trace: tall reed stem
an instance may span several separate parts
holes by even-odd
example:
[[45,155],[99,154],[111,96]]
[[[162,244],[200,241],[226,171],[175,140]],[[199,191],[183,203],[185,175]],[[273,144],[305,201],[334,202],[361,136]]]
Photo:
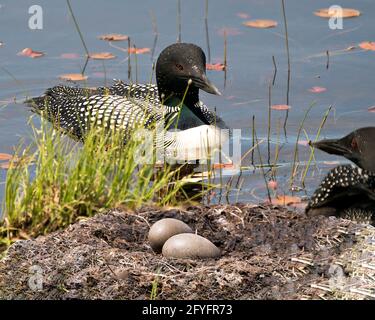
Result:
[[[287,83],[286,102],[287,105],[289,105],[290,82],[291,80],[291,68],[290,55],[289,46],[288,31],[286,14],[285,5],[285,0],[281,0],[282,2],[282,7],[284,24],[285,34],[285,41],[287,57],[288,70]],[[289,110],[286,110],[286,114],[284,122],[284,131],[286,137],[286,129],[289,112]]]
[[82,34],[80,30],[79,26],[72,9],[70,2],[70,0],[66,0],[67,2],[68,8],[72,17],[73,20],[78,33],[85,51],[86,53],[86,60],[83,68],[81,73],[84,74],[89,60],[89,51],[87,47]]

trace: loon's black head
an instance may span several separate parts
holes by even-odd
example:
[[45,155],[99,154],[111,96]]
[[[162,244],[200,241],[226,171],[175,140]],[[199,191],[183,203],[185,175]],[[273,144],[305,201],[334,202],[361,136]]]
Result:
[[206,58],[202,49],[196,45],[188,43],[175,43],[165,48],[160,54],[156,64],[156,77],[160,98],[167,99],[171,94],[182,98],[189,84],[189,89],[186,98],[188,100],[199,100],[198,93],[200,89],[212,94],[220,95],[219,90],[208,79],[206,75]]
[[339,139],[328,139],[319,141],[311,144],[314,147],[324,151],[330,154],[341,155],[355,163],[361,168],[375,173],[375,127],[364,127],[356,130],[344,137]]

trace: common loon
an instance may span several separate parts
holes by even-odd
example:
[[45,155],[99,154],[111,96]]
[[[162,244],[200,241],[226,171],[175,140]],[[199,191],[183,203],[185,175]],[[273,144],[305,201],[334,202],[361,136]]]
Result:
[[375,175],[368,171],[352,165],[342,165],[336,167],[330,171],[322,181],[320,185],[315,191],[306,208],[306,214],[309,216],[323,215],[328,216],[335,216],[360,222],[375,223]]
[[375,173],[375,127],[365,127],[358,129],[339,139],[326,139],[310,144],[314,147],[331,154],[344,156],[344,157],[353,162],[361,168]]
[[111,87],[101,87],[92,89],[64,86],[60,85],[46,90],[43,96],[30,99],[26,101],[31,107],[33,111],[45,117],[55,125],[79,140],[84,140],[86,134],[91,128],[98,126],[110,130],[120,129],[125,131],[124,141],[128,139],[135,127],[152,128],[156,125],[162,124],[166,130],[162,139],[167,149],[167,154],[179,159],[193,160],[207,158],[207,149],[215,148],[228,138],[228,129],[224,121],[211,111],[199,99],[199,88],[214,95],[222,95],[219,91],[208,79],[206,75],[206,58],[202,49],[196,45],[188,43],[176,43],[167,47],[160,53],[156,65],[156,84],[127,84],[121,81],[115,81]]
[[367,127],[358,129],[339,139],[328,139],[319,141],[311,144],[312,146],[331,154],[340,155],[354,162],[357,166],[351,165],[342,165],[335,168],[330,171],[319,186],[310,200],[306,209],[307,215],[333,215],[361,222],[375,223],[375,127]]

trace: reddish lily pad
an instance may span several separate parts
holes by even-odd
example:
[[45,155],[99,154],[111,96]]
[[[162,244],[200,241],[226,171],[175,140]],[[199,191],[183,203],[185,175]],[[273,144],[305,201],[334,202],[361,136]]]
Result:
[[359,47],[364,50],[373,51],[375,51],[375,42],[366,41],[368,42],[363,42],[359,44]]
[[35,51],[30,48],[26,48],[19,52],[18,55],[23,56],[34,58],[38,58],[43,56],[45,55],[44,53],[39,51]]
[[134,54],[143,54],[151,52],[151,49],[149,48],[129,48],[128,51],[129,53]]
[[13,156],[9,154],[5,153],[0,153],[0,160],[9,160],[13,158]]
[[271,199],[273,205],[289,205],[298,204],[302,202],[301,198],[296,196],[283,195],[279,195],[274,198]]
[[315,15],[324,18],[333,18],[331,17],[340,18],[350,18],[357,17],[361,15],[361,13],[359,10],[348,8],[343,8],[336,10],[328,8],[323,8],[325,9],[320,9],[314,12]]
[[70,74],[63,74],[59,76],[60,79],[70,81],[84,81],[88,79],[88,77],[79,73],[72,73]]
[[311,88],[308,90],[312,93],[321,93],[327,91],[327,89],[323,87],[315,86]]
[[257,19],[259,20],[254,20],[246,21],[242,24],[248,27],[257,28],[263,28],[261,29],[268,28],[272,28],[276,27],[278,23],[276,21],[272,20],[262,19]]
[[268,182],[268,188],[272,190],[276,190],[278,188],[278,184],[277,181],[272,180]]
[[206,69],[208,70],[223,71],[225,70],[225,65],[221,63],[211,64],[207,63],[206,65]]
[[280,110],[280,111],[284,110],[288,110],[292,107],[288,105],[278,104],[280,105],[273,105],[272,104],[271,109],[276,110]]
[[104,34],[97,37],[101,40],[110,41],[121,41],[128,40],[129,37],[127,35],[121,34]]
[[89,54],[89,58],[96,60],[105,60],[112,59],[116,58],[116,56],[109,52],[102,52],[98,53],[91,53]]
[[232,163],[216,163],[212,165],[213,169],[234,169],[234,164]]

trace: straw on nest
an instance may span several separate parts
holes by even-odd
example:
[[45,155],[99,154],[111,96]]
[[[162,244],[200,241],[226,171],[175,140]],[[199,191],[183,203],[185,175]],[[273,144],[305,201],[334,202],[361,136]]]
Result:
[[[245,204],[235,206],[223,205],[165,209],[155,208],[143,208],[135,212],[116,210],[74,224],[65,230],[31,240],[18,241],[11,246],[7,254],[0,262],[0,298],[51,299],[79,298],[86,299],[149,299],[152,293],[158,299],[339,299],[347,298],[366,299],[375,297],[375,228],[340,219],[320,217],[308,218],[303,213],[279,207]],[[164,217],[173,217],[182,220],[218,246],[223,254],[221,258],[214,260],[196,260],[168,259],[153,252],[147,241],[148,226]],[[38,275],[42,281],[36,287],[31,285]]]

